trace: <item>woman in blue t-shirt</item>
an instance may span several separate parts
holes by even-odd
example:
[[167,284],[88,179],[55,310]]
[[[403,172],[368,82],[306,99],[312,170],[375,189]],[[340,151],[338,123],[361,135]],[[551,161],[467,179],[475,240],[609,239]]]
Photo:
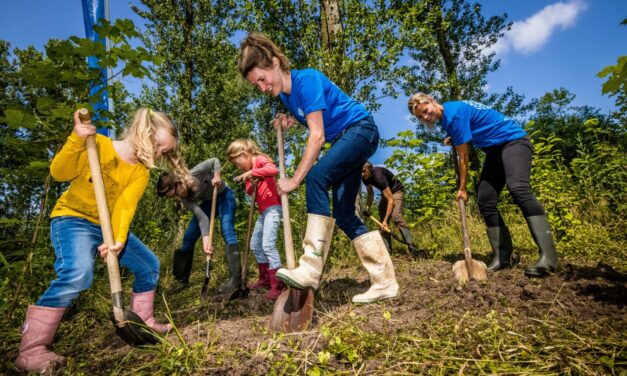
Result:
[[527,276],[540,277],[556,270],[557,264],[557,256],[547,216],[542,206],[531,192],[530,179],[533,147],[525,131],[511,119],[485,105],[470,101],[451,101],[440,104],[430,95],[420,93],[412,96],[408,102],[409,111],[423,123],[430,127],[439,122],[448,135],[446,143],[453,144],[459,156],[459,185],[456,200],[467,200],[466,186],[468,171],[469,141],[485,152],[486,158],[481,172],[478,193],[478,205],[487,227],[487,234],[494,252],[494,257],[487,269],[495,271],[509,266],[512,253],[512,246],[510,234],[497,208],[498,196],[506,184],[515,203],[522,211],[534,240],[539,248],[540,258],[538,262],[524,271]]
[[[276,276],[288,285],[299,289],[310,288],[317,289],[322,271],[330,247],[335,221],[338,226],[351,240],[364,266],[369,272],[372,285],[368,291],[353,297],[354,303],[367,303],[396,296],[398,289],[392,262],[379,231],[369,231],[355,214],[355,203],[361,180],[361,167],[377,149],[379,138],[378,130],[371,115],[362,105],[351,98],[320,72],[314,69],[290,70],[288,59],[270,39],[259,33],[251,33],[241,43],[238,65],[239,72],[244,78],[263,92],[279,98],[292,115],[277,114],[273,122],[274,126],[286,130],[298,122],[307,126],[309,134],[305,150],[293,176],[278,181],[277,187],[280,194],[286,194],[296,189],[304,180],[306,185],[307,225],[303,241],[304,251],[297,268],[290,270],[282,268],[278,270]],[[332,144],[329,150],[316,162],[325,141]],[[331,218],[328,189],[332,187],[333,218]]]

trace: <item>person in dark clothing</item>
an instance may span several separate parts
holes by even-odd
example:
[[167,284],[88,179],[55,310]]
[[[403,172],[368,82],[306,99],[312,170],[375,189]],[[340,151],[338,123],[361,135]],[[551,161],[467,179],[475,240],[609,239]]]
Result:
[[237,238],[234,225],[236,204],[233,190],[221,179],[220,172],[221,168],[220,161],[216,158],[209,158],[195,166],[191,171],[191,179],[185,179],[170,172],[164,172],[159,178],[157,184],[157,195],[178,198],[184,206],[193,212],[193,216],[185,232],[181,248],[174,252],[173,273],[179,284],[173,290],[179,290],[188,286],[192,264],[194,247],[198,238],[202,236],[204,253],[212,254],[212,249],[209,239],[210,214],[214,189],[218,189],[216,206],[217,214],[220,218],[222,235],[226,245],[225,254],[231,276],[230,280],[218,287],[219,292],[227,292],[238,288],[241,282],[240,257]]
[[540,254],[540,260],[525,270],[525,275],[532,277],[543,277],[556,270],[558,260],[548,219],[542,206],[531,192],[530,179],[533,147],[526,132],[511,119],[483,104],[471,101],[451,101],[440,104],[430,95],[420,93],[412,96],[408,102],[409,112],[429,127],[439,123],[449,136],[445,142],[453,144],[459,156],[459,184],[456,200],[467,200],[466,184],[468,175],[469,141],[486,153],[486,158],[481,172],[478,193],[478,205],[487,227],[487,234],[494,253],[493,259],[487,269],[494,271],[511,266],[512,246],[510,234],[497,208],[498,197],[506,184],[515,204],[521,209]]
[[401,233],[403,239],[412,254],[415,250],[413,244],[413,239],[409,228],[403,216],[403,211],[404,189],[403,184],[390,171],[383,167],[374,167],[371,162],[367,161],[362,168],[362,182],[366,185],[367,191],[366,206],[364,214],[369,216],[374,197],[373,186],[377,188],[381,193],[381,198],[378,206],[379,218],[382,225],[381,232],[383,238],[389,251],[392,252],[392,243],[391,232],[388,224],[390,219],[394,223]]

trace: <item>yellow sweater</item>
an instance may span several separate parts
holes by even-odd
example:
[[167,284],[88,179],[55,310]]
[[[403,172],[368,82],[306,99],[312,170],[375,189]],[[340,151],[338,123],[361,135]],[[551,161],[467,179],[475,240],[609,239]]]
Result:
[[[121,159],[113,147],[111,139],[97,134],[96,139],[108,206],[111,218],[114,240],[123,243],[127,240],[130,225],[138,203],[149,182],[149,171],[147,167],[140,163],[132,165],[125,162]],[[62,149],[54,158],[50,167],[50,171],[53,178],[58,181],[71,181],[69,188],[58,200],[52,212],[50,217],[67,216],[72,216],[84,218],[93,223],[99,224],[98,211],[88,161],[85,142],[73,132],[68,138]]]

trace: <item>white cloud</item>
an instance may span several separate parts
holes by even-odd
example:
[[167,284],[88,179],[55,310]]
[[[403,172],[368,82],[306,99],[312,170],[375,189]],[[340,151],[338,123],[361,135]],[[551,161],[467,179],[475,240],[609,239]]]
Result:
[[526,54],[530,54],[539,50],[544,47],[554,33],[559,30],[564,30],[572,26],[576,23],[578,16],[588,7],[582,0],[574,0],[567,2],[560,2],[547,6],[535,14],[525,20],[514,22],[511,29],[491,48],[489,52],[496,52],[497,55],[501,56],[511,51]]

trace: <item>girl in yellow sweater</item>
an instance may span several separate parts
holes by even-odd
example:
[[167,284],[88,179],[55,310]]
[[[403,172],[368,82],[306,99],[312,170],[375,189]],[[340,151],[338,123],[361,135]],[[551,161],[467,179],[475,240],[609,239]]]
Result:
[[163,160],[173,169],[185,176],[186,169],[177,152],[178,134],[175,126],[166,114],[144,108],[137,111],[131,124],[126,128],[122,139],[115,141],[97,134],[94,125],[81,123],[77,111],[74,115],[74,129],[62,149],[54,158],[50,166],[51,176],[58,181],[70,181],[70,186],[58,200],[51,214],[51,237],[56,257],[54,266],[57,277],[34,305],[29,305],[22,331],[22,338],[16,365],[22,371],[41,372],[58,362],[63,362],[64,358],[49,350],[56,329],[66,309],[79,294],[90,287],[93,281],[93,265],[98,253],[106,259],[107,247],[103,242],[94,190],[87,158],[85,143],[86,137],[95,135],[116,246],[109,248],[118,254],[120,265],[129,269],[135,276],[130,308],[137,313],[148,326],[161,333],[165,333],[170,329],[168,325],[157,323],[153,315],[153,300],[159,277],[160,264],[157,256],[128,230],[138,203],[149,181],[149,170],[159,160]]

